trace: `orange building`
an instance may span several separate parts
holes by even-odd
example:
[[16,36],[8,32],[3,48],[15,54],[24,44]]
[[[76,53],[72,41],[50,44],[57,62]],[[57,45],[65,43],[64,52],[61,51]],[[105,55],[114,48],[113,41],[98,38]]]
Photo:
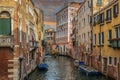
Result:
[[40,16],[38,15],[43,13],[38,13],[38,11],[36,11],[35,7],[32,1],[33,0],[0,0],[0,69],[0,80],[20,80],[25,79],[23,78],[32,71],[36,67],[37,63],[39,63],[38,56],[36,55],[40,54],[38,51],[38,43],[41,41],[38,41],[38,32],[37,28],[41,27],[40,26],[39,23],[41,23]]

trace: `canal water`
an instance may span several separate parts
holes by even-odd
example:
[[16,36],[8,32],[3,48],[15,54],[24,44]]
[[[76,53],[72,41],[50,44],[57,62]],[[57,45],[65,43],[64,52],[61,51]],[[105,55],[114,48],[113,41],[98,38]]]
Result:
[[29,79],[27,80],[113,80],[111,79],[107,79],[103,76],[87,76],[81,72],[76,68],[74,67],[73,63],[73,59],[69,58],[70,57],[65,57],[61,56],[57,57],[56,58],[51,56],[47,56],[45,59],[45,61],[48,65],[49,67],[48,71],[40,71],[37,69],[32,73],[29,75]]

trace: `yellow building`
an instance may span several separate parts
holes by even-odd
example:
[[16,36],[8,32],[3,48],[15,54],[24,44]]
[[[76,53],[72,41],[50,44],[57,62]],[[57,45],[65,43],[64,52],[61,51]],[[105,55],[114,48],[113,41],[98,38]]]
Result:
[[120,80],[120,11],[119,13],[120,9],[120,0],[114,0],[110,2],[110,3],[103,7],[93,15],[94,20],[93,25],[94,23],[93,30],[93,54],[94,52],[93,57],[93,62],[92,67],[93,66],[99,70],[101,72],[106,75],[110,76],[115,79],[118,80]]

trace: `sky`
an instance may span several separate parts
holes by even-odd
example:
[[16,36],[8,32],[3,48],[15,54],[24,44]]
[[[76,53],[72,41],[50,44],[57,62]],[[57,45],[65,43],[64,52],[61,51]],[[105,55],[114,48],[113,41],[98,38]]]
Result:
[[64,5],[65,1],[69,2],[73,1],[77,2],[75,1],[79,2],[82,0],[33,0],[34,3],[36,7],[37,7],[43,10],[44,16],[44,22],[45,26],[44,29],[51,28],[55,28],[56,26],[56,14],[60,9],[64,7],[65,3]]

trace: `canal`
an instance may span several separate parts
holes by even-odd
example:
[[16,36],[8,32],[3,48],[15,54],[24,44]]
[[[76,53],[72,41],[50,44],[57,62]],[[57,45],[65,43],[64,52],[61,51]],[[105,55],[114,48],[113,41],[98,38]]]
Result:
[[107,79],[103,76],[87,76],[79,71],[78,70],[78,69],[74,67],[73,63],[73,59],[69,58],[70,57],[65,57],[61,56],[57,57],[56,58],[51,56],[47,56],[45,59],[46,64],[47,63],[49,67],[48,71],[40,71],[37,69],[32,73],[29,75],[29,79],[27,80],[113,80],[111,79]]

